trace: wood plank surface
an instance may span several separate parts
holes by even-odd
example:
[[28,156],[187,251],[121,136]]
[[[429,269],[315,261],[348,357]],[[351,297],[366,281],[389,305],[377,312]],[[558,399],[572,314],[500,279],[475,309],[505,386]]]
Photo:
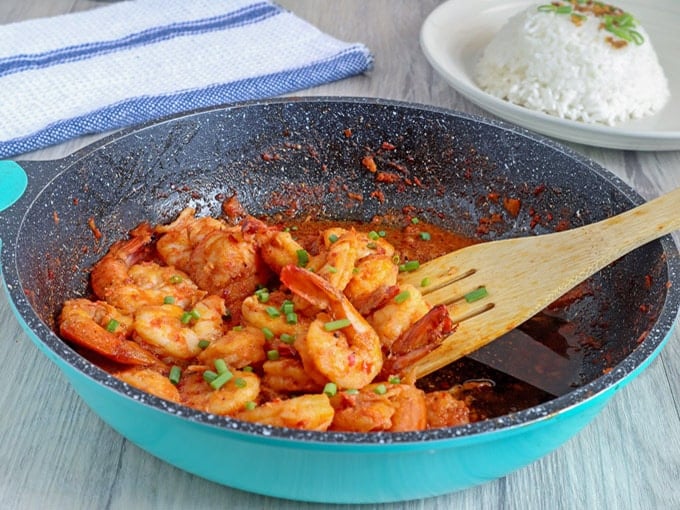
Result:
[[[660,357],[640,376],[618,393],[593,422],[560,449],[527,467],[489,484],[441,497],[395,504],[344,506],[304,504],[250,494],[215,484],[178,470],[138,449],[106,425],[81,402],[55,366],[43,356],[19,327],[3,292],[0,299],[0,509],[123,509],[250,508],[267,509],[368,508],[418,510],[461,509],[543,510],[548,509],[680,509],[680,340],[677,328]],[[418,34],[426,15],[440,3],[434,0],[280,0],[282,5],[339,39],[364,42],[375,54],[375,67],[370,73],[302,92],[296,95],[336,95],[381,97],[430,104],[489,116],[451,89],[428,65],[419,47]],[[680,151],[658,152],[619,151],[567,144],[608,168],[649,198],[680,185]],[[106,3],[81,0],[1,0],[0,24],[99,7]],[[56,159],[100,137],[95,134],[26,155],[20,159]]]

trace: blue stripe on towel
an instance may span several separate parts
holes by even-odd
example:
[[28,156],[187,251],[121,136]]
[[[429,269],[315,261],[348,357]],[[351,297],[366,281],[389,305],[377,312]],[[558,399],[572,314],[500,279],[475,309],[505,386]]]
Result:
[[161,96],[147,96],[132,98],[100,109],[81,116],[56,122],[29,136],[15,139],[0,143],[0,158],[22,153],[58,143],[89,133],[94,133],[141,123],[164,116],[209,106],[274,96],[297,90],[305,89],[365,72],[372,66],[372,57],[365,48],[353,46],[329,58],[303,67],[290,69],[280,72],[194,90]]
[[48,67],[64,63],[87,59],[99,55],[143,45],[150,44],[176,37],[191,35],[256,23],[275,15],[284,12],[282,8],[262,1],[220,16],[188,21],[153,27],[115,40],[95,42],[61,48],[43,53],[15,55],[4,59],[0,59],[0,77],[28,70]]

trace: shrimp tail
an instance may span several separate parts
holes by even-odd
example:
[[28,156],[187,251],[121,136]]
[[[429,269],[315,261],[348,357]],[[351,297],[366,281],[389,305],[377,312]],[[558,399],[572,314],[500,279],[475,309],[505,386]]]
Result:
[[447,307],[443,305],[437,305],[416,322],[393,343],[385,360],[382,373],[387,377],[397,374],[404,374],[407,368],[439,346],[443,340],[453,332],[456,326],[451,319]]

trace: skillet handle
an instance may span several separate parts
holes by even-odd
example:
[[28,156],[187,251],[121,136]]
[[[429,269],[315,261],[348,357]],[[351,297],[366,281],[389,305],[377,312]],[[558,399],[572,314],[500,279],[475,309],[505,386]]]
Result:
[[28,181],[26,173],[22,167],[17,162],[6,160],[0,160],[0,211],[2,211],[10,206],[14,203],[22,196],[26,189]]

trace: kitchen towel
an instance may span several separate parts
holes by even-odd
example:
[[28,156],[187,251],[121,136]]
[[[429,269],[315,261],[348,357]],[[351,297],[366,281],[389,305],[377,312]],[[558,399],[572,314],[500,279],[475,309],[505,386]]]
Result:
[[273,2],[251,0],[132,0],[120,2],[78,13],[25,21],[0,26],[0,157],[10,157],[86,134],[107,131],[202,107],[281,95],[366,72],[371,68],[373,57],[365,45],[337,40]]

